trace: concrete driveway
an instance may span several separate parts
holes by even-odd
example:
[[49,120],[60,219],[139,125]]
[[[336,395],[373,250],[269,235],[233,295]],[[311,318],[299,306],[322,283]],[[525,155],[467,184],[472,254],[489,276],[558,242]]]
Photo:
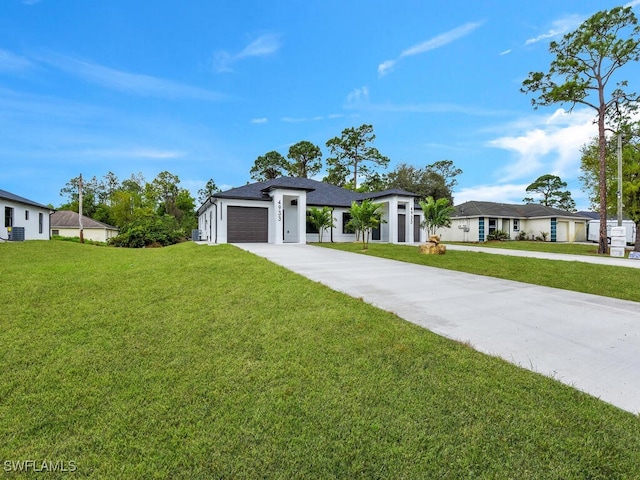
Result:
[[554,378],[635,414],[640,414],[640,303],[620,300],[406,263],[307,245],[238,244],[237,246],[341,292],[356,297],[448,338],[470,343],[477,350],[506,360],[520,366]]

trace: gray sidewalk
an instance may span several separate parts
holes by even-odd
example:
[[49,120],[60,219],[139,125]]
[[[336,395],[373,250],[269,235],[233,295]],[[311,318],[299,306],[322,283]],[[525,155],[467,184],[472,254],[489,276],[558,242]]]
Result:
[[469,343],[478,350],[556,379],[633,413],[640,414],[640,303],[625,301],[417,265],[307,245],[238,244],[237,246],[316,281],[377,306],[445,337]]
[[634,268],[640,268],[640,260],[613,257],[606,255],[593,256],[569,254],[539,252],[508,249],[470,245],[462,245],[446,244],[448,250],[453,250],[472,251],[482,253],[546,259],[567,261],[572,262],[591,263],[595,264],[616,266]]

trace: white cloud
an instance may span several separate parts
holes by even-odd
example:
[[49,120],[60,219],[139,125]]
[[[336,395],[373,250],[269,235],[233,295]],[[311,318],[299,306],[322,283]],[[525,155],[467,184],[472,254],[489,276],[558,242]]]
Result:
[[235,54],[231,54],[224,50],[216,53],[213,61],[215,70],[219,73],[232,71],[232,65],[240,60],[253,57],[262,57],[274,54],[281,48],[280,36],[276,34],[265,34],[250,43],[239,52]]
[[0,49],[0,71],[21,71],[26,70],[32,67],[33,65],[31,61],[24,57],[18,56],[11,53],[5,50]]
[[510,49],[506,49],[508,50],[505,50],[499,53],[500,56],[506,55],[511,53],[513,51]]
[[526,40],[525,45],[529,45],[541,41],[563,35],[566,33],[575,29],[583,22],[584,18],[578,15],[571,15],[555,21],[554,21],[551,28],[548,31],[537,36]]
[[632,7],[632,8],[636,6],[640,5],[640,0],[634,0],[630,2],[629,2],[623,6],[627,7]]
[[543,117],[538,117],[538,122],[526,124],[522,123],[516,128],[520,131],[513,134],[500,137],[488,142],[488,146],[510,151],[515,154],[515,161],[502,169],[498,172],[504,182],[512,181],[516,179],[529,178],[542,173],[550,173],[561,176],[574,176],[579,167],[581,155],[580,148],[598,134],[593,123],[594,113],[591,109],[574,109],[573,113],[569,113],[562,109],[558,109],[553,114]]
[[268,35],[263,35],[258,38],[245,47],[242,51],[238,53],[235,57],[237,59],[252,57],[268,56],[278,51],[281,45],[279,36],[274,34],[266,34]]
[[131,151],[131,156],[138,158],[161,159],[174,159],[183,157],[187,154],[185,152],[170,150],[163,150],[148,148],[139,148]]
[[142,74],[135,74],[114,69],[90,62],[60,55],[47,55],[41,59],[47,63],[68,73],[107,88],[138,95],[174,99],[191,99],[211,101],[219,101],[227,98],[222,94],[216,92],[160,78]]
[[347,116],[343,114],[331,114],[326,116],[322,115],[318,115],[311,117],[292,117],[286,116],[279,119],[283,122],[288,123],[294,123],[315,122],[330,119],[344,118]]
[[120,149],[93,149],[83,152],[83,155],[90,157],[126,158],[132,158],[158,160],[165,160],[181,158],[185,156],[185,152],[144,147],[132,147],[134,148]]
[[395,60],[388,60],[381,63],[378,67],[378,73],[381,77],[385,75],[392,70],[396,62]]
[[482,22],[470,22],[439,35],[433,38],[413,46],[405,50],[401,53],[400,58],[404,57],[411,56],[427,52],[428,51],[439,48],[448,44],[471,33],[480,26],[482,25]]
[[442,47],[458,39],[468,35],[481,26],[483,22],[469,22],[430,39],[410,47],[402,51],[397,59],[393,60],[386,60],[378,66],[378,74],[381,77],[392,71],[397,61],[403,58],[420,54]]
[[369,101],[369,90],[367,86],[362,86],[364,87],[356,88],[348,94],[346,99],[347,105],[351,106],[359,104],[368,103]]
[[268,119],[265,117],[261,117],[263,118],[255,118],[250,120],[250,123],[255,124],[263,124],[268,122]]
[[522,203],[522,199],[525,197],[526,189],[530,182],[529,183],[517,184],[482,185],[460,189],[459,191],[454,192],[454,201],[457,206],[468,201],[488,201],[502,203]]
[[304,117],[282,117],[281,120],[282,121],[286,123],[299,123],[317,121],[324,120],[325,117],[321,116],[315,116],[310,118]]
[[344,108],[351,109],[359,109],[378,112],[394,112],[427,113],[460,113],[465,115],[480,116],[493,116],[504,115],[506,111],[483,109],[467,104],[435,103],[419,103],[399,104],[387,102],[385,103],[376,103],[370,102],[369,95],[369,89],[365,87],[355,89],[348,94],[345,103]]

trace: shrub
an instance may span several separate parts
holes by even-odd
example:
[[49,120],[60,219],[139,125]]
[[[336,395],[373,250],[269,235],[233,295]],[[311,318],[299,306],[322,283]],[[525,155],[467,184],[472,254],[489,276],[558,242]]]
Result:
[[141,248],[149,246],[165,246],[177,243],[185,238],[185,234],[177,228],[177,223],[174,217],[167,215],[161,216],[147,216],[138,218],[123,227],[119,235],[110,240],[111,244],[118,247]]
[[527,233],[524,231],[520,231],[516,237],[516,240],[521,241],[523,241],[527,240]]
[[487,240],[490,241],[500,241],[509,240],[510,238],[509,234],[508,233],[501,230],[495,230],[495,231],[491,233],[487,236]]
[[541,241],[546,242],[548,238],[549,233],[547,232],[542,232],[541,230],[540,235],[540,236],[535,237],[536,242],[537,241]]

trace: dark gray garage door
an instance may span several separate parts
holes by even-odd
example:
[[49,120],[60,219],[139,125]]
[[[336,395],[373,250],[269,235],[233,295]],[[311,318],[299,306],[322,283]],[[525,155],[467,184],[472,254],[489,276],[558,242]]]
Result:
[[227,210],[228,219],[227,226],[227,241],[230,243],[249,243],[268,242],[268,209],[259,207],[234,207],[230,206]]

